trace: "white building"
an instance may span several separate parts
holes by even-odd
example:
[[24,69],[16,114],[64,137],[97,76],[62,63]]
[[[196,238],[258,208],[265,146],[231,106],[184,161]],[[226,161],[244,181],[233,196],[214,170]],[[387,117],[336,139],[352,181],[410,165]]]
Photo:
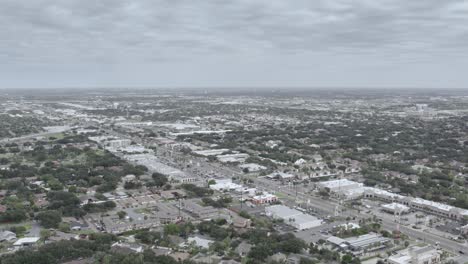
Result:
[[215,182],[217,183],[209,185],[209,188],[213,190],[220,191],[240,191],[242,190],[242,186],[238,184],[234,183],[233,183],[231,179],[215,179]]
[[14,246],[18,248],[28,247],[36,244],[40,239],[39,237],[25,237],[17,240],[13,245]]
[[391,213],[399,212],[401,214],[408,213],[410,209],[408,206],[402,204],[396,203],[391,203],[389,204],[385,204],[381,205],[384,211]]
[[332,193],[336,193],[352,189],[361,188],[363,187],[363,184],[345,179],[341,179],[337,180],[333,180],[329,181],[319,182],[316,185],[319,190],[326,190]]
[[391,256],[388,260],[388,263],[393,264],[434,264],[441,263],[440,257],[440,253],[434,248],[430,246],[422,247],[417,247],[415,246],[403,251],[396,255]]
[[308,229],[322,225],[322,221],[313,216],[309,215],[283,205],[274,205],[265,208],[266,215],[275,218],[279,219],[283,219],[285,223],[290,225],[300,230]]
[[239,168],[244,169],[242,170],[247,169],[248,171],[249,172],[256,172],[268,169],[266,167],[255,163],[246,163],[248,164],[243,164],[239,165]]
[[288,180],[293,179],[296,177],[292,174],[283,172],[274,172],[266,176],[267,178],[272,179],[277,179]]
[[266,204],[275,202],[278,200],[277,196],[274,195],[269,193],[264,192],[263,194],[253,196],[252,198],[252,202],[255,204]]
[[114,140],[111,140],[107,142],[108,146],[112,148],[123,148],[127,147],[131,145],[131,140],[127,139],[118,139]]
[[185,247],[186,247],[190,245],[193,245],[200,248],[206,249],[210,248],[208,247],[214,242],[211,240],[196,236],[192,237],[189,237],[186,242],[184,242],[178,246]]
[[232,154],[218,155],[216,156],[219,161],[223,163],[235,163],[239,162],[240,163],[244,162],[249,158],[249,154],[243,153],[238,153],[236,154]]

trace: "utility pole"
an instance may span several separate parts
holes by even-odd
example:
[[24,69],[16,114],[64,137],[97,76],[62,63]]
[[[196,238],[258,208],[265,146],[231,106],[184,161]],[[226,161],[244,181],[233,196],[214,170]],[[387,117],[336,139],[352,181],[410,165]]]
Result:
[[181,200],[179,196],[178,200],[179,204],[178,209],[178,216],[180,220],[181,217]]
[[[242,188],[241,186],[240,201],[240,207],[242,211],[243,205],[243,186]],[[243,174],[240,175],[240,181],[241,185],[242,187],[243,180]],[[234,173],[233,176],[234,178]]]
[[293,184],[295,188],[295,200],[297,203],[297,198],[298,194],[297,185],[294,181]]

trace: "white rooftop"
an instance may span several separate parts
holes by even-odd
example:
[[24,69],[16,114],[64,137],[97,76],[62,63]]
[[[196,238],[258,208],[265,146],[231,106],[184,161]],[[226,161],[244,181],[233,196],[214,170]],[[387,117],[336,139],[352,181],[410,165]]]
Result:
[[16,241],[13,245],[16,246],[20,246],[24,244],[28,244],[35,243],[41,238],[37,237],[23,237],[25,238],[21,238]]
[[392,211],[398,210],[403,211],[401,212],[408,211],[410,209],[409,207],[401,204],[395,203],[389,203],[391,204],[386,204],[382,205],[382,207],[389,210],[394,210]]
[[334,180],[321,182],[317,183],[326,188],[332,188],[343,187],[351,185],[356,185],[354,184],[362,185],[362,183],[354,182],[356,181],[351,181],[347,179],[341,179],[337,180]]

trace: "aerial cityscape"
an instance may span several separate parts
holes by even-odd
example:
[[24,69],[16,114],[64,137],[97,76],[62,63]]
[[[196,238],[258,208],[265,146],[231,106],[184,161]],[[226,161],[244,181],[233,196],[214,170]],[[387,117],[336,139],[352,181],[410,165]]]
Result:
[[274,90],[223,92],[207,90],[130,90],[4,90],[1,95],[0,160],[0,263],[341,263],[466,263],[468,251],[468,118],[468,94],[466,90],[423,91],[419,90],[319,90],[282,92]]

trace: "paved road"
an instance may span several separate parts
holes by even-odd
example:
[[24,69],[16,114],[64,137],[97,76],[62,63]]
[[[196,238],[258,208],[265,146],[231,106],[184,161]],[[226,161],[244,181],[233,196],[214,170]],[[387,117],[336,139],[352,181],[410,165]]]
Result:
[[[319,197],[316,197],[307,193],[308,189],[300,185],[294,186],[280,185],[279,182],[274,182],[264,178],[253,178],[254,181],[257,188],[274,193],[278,193],[286,197],[286,204],[297,204],[306,203],[308,207],[313,209],[322,215],[334,215],[335,210],[337,203],[330,200],[324,200]],[[402,225],[400,228],[401,232],[413,238],[420,239],[426,242],[435,245],[437,242],[443,248],[455,252],[457,252],[461,250],[468,253],[468,247],[457,242],[420,230],[416,230]],[[243,174],[225,166],[217,166],[200,159],[193,158],[198,162],[200,162],[205,170],[210,168],[217,172],[223,171],[227,174],[223,176],[239,176]],[[390,230],[395,230],[396,225],[393,221],[393,217],[381,217],[383,228]],[[358,219],[368,218],[372,215],[365,215],[365,217],[357,211],[353,209],[346,209],[346,211],[342,212],[342,216],[358,217]],[[124,137],[125,136],[112,130],[112,134]],[[317,235],[317,237],[311,240],[319,240],[316,238],[323,235]],[[139,143],[144,143],[140,140],[135,140]],[[305,236],[310,232],[305,232],[304,235]],[[297,233],[302,237],[301,232]]]
[[[434,245],[438,244],[445,249],[456,253],[461,250],[468,254],[468,247],[455,241],[426,232],[423,230],[418,230],[405,226],[401,225],[399,230],[403,233],[413,238],[422,240],[427,243]],[[320,209],[324,213],[331,215],[333,215],[337,204],[330,200],[326,200],[301,192],[297,192],[297,200],[304,202],[309,201],[310,206]],[[278,184],[273,184],[268,179],[256,179],[256,183],[264,188],[268,189],[273,192],[277,192],[287,197],[289,201],[294,201],[296,196],[296,192],[293,188],[289,188],[286,186],[282,186],[278,189]],[[341,214],[345,217],[350,216],[359,219],[369,218],[372,215],[365,215],[359,214],[357,210],[346,208],[348,209]],[[396,226],[393,220],[393,217],[380,217],[382,220],[382,226],[388,230],[395,230]]]
[[0,143],[6,143],[18,141],[39,137],[45,137],[49,135],[53,135],[73,129],[72,127],[67,127],[69,128],[65,128],[62,130],[52,131],[48,131],[32,134],[22,136],[13,138],[8,138],[0,139]]

